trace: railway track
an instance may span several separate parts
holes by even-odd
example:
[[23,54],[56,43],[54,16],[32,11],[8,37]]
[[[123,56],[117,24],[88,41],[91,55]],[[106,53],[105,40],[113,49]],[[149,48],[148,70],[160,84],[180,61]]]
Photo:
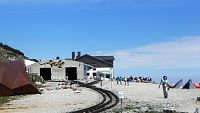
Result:
[[99,113],[104,111],[113,107],[119,103],[119,99],[117,95],[116,96],[113,92],[100,88],[96,87],[91,85],[91,83],[88,84],[77,81],[75,83],[79,84],[80,86],[89,88],[99,93],[103,98],[101,102],[97,104],[90,107],[75,111],[69,112],[70,113]]

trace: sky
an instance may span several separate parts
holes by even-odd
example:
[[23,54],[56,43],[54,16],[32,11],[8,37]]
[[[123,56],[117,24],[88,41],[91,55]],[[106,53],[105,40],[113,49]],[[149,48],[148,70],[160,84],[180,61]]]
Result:
[[70,58],[72,50],[76,52],[81,51],[82,54],[99,55],[113,55],[115,58],[114,64],[115,76],[149,76],[158,82],[163,75],[167,75],[170,82],[175,82],[183,78],[184,82],[187,82],[190,77],[195,82],[200,82],[200,14],[199,0],[0,0],[0,41],[22,51],[27,56],[31,58],[46,60],[50,59],[54,59],[58,56],[61,58]]

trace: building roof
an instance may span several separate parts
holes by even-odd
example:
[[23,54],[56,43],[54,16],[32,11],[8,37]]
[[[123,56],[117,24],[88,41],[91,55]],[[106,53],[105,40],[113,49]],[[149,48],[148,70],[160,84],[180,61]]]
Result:
[[113,65],[114,64],[109,62],[110,60],[113,61],[114,60],[114,56],[91,56],[87,54],[84,55],[80,57],[75,59],[78,61],[84,57],[88,57],[99,61],[102,62],[103,62],[112,67]]
[[114,59],[115,61],[114,56],[92,56],[94,57],[105,61],[112,60],[113,61]]

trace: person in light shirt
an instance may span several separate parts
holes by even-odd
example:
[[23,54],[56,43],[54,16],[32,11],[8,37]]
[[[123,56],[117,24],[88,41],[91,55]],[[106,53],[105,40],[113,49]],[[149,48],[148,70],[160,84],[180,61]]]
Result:
[[161,84],[163,88],[163,92],[164,98],[168,98],[168,91],[170,87],[169,82],[168,84],[167,76],[163,76],[163,80],[162,78],[159,85],[159,89]]

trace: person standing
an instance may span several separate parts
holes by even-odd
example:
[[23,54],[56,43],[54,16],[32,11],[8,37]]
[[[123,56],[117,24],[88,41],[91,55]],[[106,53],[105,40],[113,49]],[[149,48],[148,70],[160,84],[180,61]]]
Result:
[[129,85],[130,79],[128,76],[127,81],[127,85]]
[[123,76],[120,76],[119,81],[120,81],[120,85],[122,85],[123,78],[121,77]]
[[168,91],[170,87],[169,82],[168,84],[167,76],[163,76],[163,80],[162,78],[159,85],[159,89],[161,84],[163,88],[163,92],[164,98],[168,98]]
[[125,84],[126,86],[127,84],[127,79],[126,75],[123,79]]

